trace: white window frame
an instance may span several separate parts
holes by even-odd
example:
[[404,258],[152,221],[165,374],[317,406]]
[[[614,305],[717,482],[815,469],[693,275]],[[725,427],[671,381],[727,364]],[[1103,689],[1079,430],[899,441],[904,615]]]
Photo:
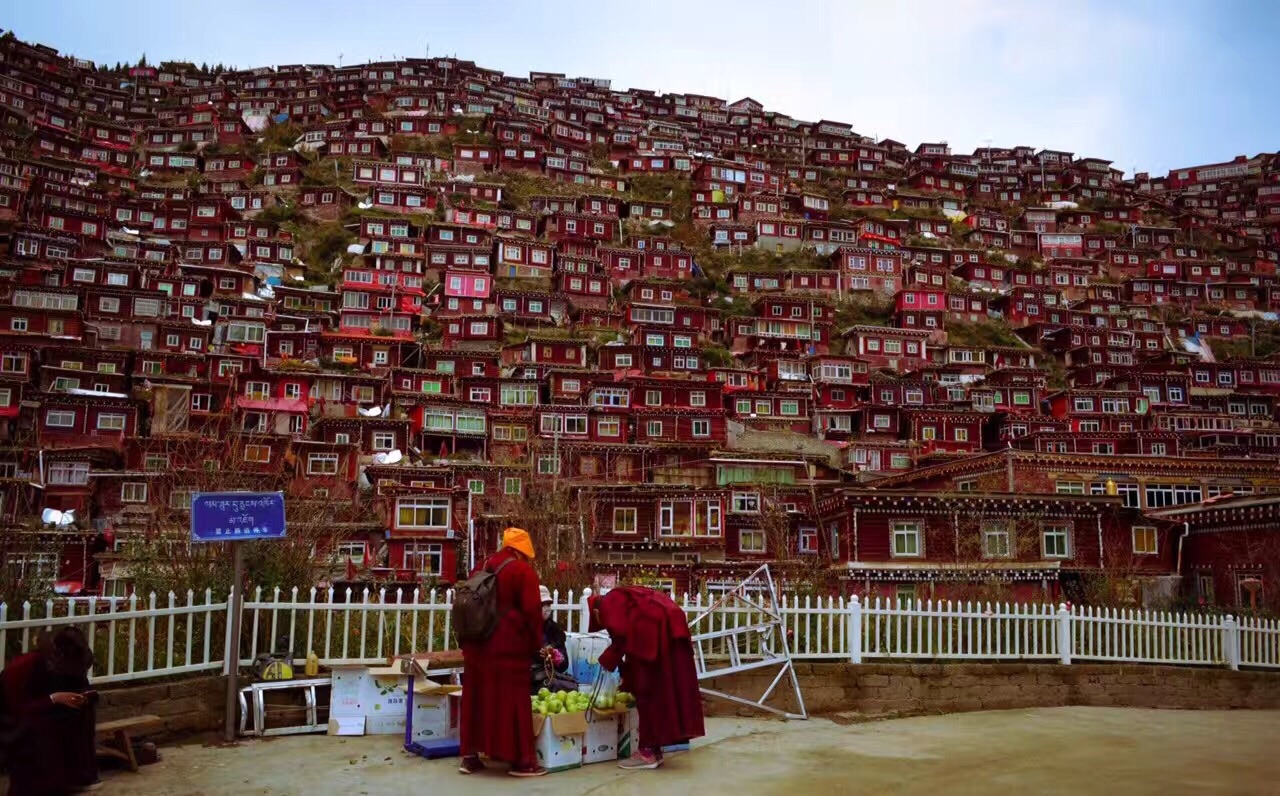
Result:
[[923,522],[913,520],[911,521],[895,521],[891,523],[891,554],[893,558],[922,558],[924,554],[923,547]]
[[[446,497],[401,497],[396,500],[396,519],[398,528],[421,530],[447,530],[451,525],[452,506],[450,499]],[[409,523],[403,520],[409,511]]]

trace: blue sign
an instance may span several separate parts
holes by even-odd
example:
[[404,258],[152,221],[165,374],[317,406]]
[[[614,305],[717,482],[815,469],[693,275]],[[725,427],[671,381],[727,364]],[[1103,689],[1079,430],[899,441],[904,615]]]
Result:
[[283,538],[286,534],[285,510],[283,493],[226,492],[222,493],[197,493],[192,496],[191,513],[191,539],[196,542],[217,542]]

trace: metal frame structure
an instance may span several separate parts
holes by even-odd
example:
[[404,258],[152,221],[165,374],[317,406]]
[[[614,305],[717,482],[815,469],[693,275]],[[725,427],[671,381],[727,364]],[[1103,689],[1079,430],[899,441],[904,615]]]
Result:
[[[808,719],[807,712],[786,639],[786,627],[783,619],[773,606],[778,605],[776,589],[767,565],[761,565],[758,569],[689,622],[699,681],[775,666],[779,669],[771,684],[759,698],[754,701],[705,687],[699,689],[702,693],[776,714],[791,719]],[[767,621],[698,633],[697,626],[728,602],[740,604],[764,615]],[[800,713],[792,713],[764,704],[771,696],[785,675],[789,677]],[[751,633],[758,637],[762,657],[758,660],[743,660],[737,642]],[[714,665],[722,662],[707,655],[703,644],[721,640],[728,648],[727,665],[708,669],[708,660]],[[760,592],[767,596],[768,606],[748,598],[749,592]]]
[[[239,689],[239,734],[263,737],[323,732],[327,731],[328,723],[319,719],[319,711],[328,711],[327,707],[318,705],[316,688],[331,687],[331,680],[327,678],[306,679],[255,683]],[[282,727],[266,728],[267,706],[265,702],[265,691],[302,690],[305,704],[301,706],[290,706],[284,710],[294,711],[306,709],[304,724]],[[251,716],[253,724],[252,730],[248,726]]]

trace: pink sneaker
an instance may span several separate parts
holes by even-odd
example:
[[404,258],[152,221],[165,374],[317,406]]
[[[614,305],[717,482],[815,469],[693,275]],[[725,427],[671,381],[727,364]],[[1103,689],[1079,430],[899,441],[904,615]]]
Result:
[[619,762],[617,767],[627,770],[651,770],[659,768],[663,763],[662,759],[650,754],[640,753],[628,759]]

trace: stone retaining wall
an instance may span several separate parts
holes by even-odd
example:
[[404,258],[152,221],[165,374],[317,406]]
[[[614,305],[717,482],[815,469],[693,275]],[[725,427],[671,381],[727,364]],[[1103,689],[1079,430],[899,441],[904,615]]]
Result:
[[196,734],[221,730],[225,711],[225,688],[226,680],[224,676],[198,676],[159,684],[107,687],[101,689],[97,717],[99,722],[147,714],[159,716],[164,722],[162,729],[145,734],[148,739],[165,740]]
[[[871,715],[903,715],[1060,706],[1112,706],[1185,709],[1241,709],[1280,708],[1280,672],[1234,672],[1225,669],[1140,665],[1002,663],[884,664],[795,663],[805,702],[811,715],[847,712]],[[769,668],[713,680],[708,687],[749,699],[757,699],[771,683],[777,668]],[[704,701],[709,715],[753,715],[756,711],[710,697]],[[788,680],[779,684],[769,704],[794,712],[796,708]]]

